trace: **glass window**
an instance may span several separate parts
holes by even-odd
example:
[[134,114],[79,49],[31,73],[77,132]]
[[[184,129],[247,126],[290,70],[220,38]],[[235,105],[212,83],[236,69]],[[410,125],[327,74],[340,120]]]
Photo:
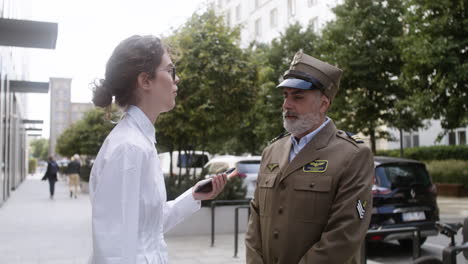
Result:
[[310,20],[310,24],[314,32],[318,32],[318,17],[315,17]]
[[449,145],[455,145],[456,143],[456,136],[455,132],[449,132],[448,138],[449,140]]
[[295,16],[296,12],[296,5],[295,0],[288,0],[288,13],[289,17],[291,17]]
[[192,154],[179,154],[177,164],[178,167],[185,168],[190,167],[188,168],[203,167],[208,161],[208,156],[206,155],[196,154],[190,155]]
[[413,134],[412,138],[413,138],[412,146],[415,147],[419,147],[419,135],[417,134]]
[[231,25],[231,10],[228,10],[226,14],[226,23],[229,28]]
[[260,0],[255,0],[254,5],[255,3],[254,8],[257,9],[260,5]]
[[411,146],[411,135],[407,134],[405,136],[404,134],[403,140],[403,144],[404,148],[410,148]]
[[241,5],[237,5],[236,8],[236,21],[240,21],[241,19]]
[[425,186],[430,185],[430,181],[429,176],[426,169],[424,165],[420,164],[406,164],[403,163],[399,164],[393,164],[383,165],[376,168],[376,174],[377,182],[378,186],[383,187],[389,188],[402,187],[412,187],[416,185]]
[[273,28],[277,27],[278,19],[278,12],[277,8],[275,8],[270,11],[270,27]]
[[317,0],[308,0],[308,6],[311,7],[317,4]]
[[255,36],[258,37],[256,36],[261,36],[261,18],[257,18],[259,19],[255,20]]
[[459,141],[459,145],[466,145],[466,132],[464,131],[459,131],[458,133]]

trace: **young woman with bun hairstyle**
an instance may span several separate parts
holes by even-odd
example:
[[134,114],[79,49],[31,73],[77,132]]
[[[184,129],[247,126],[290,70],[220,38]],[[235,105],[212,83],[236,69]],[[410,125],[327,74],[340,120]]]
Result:
[[174,109],[177,92],[177,85],[180,80],[166,48],[159,38],[152,36],[133,36],[124,40],[116,47],[106,65],[105,78],[97,82],[94,87],[93,102],[97,107],[108,108],[114,102],[124,110],[124,115],[105,140],[94,162],[90,179],[90,190],[92,209],[92,225],[93,253],[90,260],[91,264],[160,264],[167,263],[168,257],[164,234],[188,216],[200,209],[200,200],[212,199],[220,193],[226,183],[226,174],[213,177],[213,190],[207,193],[194,192],[196,185],[172,201],[166,201],[166,192],[163,175],[155,146],[156,141],[154,124],[160,114]]

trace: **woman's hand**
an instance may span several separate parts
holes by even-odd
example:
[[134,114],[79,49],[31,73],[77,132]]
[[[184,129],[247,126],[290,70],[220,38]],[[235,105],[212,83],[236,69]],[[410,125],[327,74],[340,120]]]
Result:
[[[227,182],[227,175],[225,174],[217,174],[219,175],[215,175],[212,179],[212,191],[207,193],[199,192],[192,191],[194,192],[192,192],[194,199],[199,200],[207,200],[214,199],[223,189]],[[200,183],[199,181],[193,188],[194,191]]]

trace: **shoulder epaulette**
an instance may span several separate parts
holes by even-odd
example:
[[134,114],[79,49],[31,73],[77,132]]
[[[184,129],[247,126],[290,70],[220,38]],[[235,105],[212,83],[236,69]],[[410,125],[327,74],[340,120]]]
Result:
[[359,144],[364,143],[364,141],[357,135],[350,132],[345,131],[345,132],[348,136],[350,138],[355,142]]
[[269,143],[269,145],[280,139],[289,135],[291,134],[288,132],[284,132],[282,133],[276,137],[269,141],[268,145]]

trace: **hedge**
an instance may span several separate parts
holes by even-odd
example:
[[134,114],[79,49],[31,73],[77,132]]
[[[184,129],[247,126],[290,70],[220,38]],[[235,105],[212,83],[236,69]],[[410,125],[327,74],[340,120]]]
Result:
[[429,161],[425,162],[427,168],[431,176],[434,183],[447,183],[462,184],[466,187],[468,187],[468,161],[464,160],[437,160],[433,161]]
[[[424,147],[404,148],[404,158],[429,161],[430,160],[468,160],[468,146],[428,146]],[[382,156],[400,157],[400,149],[395,149],[393,150],[381,150],[377,151],[377,155]]]

